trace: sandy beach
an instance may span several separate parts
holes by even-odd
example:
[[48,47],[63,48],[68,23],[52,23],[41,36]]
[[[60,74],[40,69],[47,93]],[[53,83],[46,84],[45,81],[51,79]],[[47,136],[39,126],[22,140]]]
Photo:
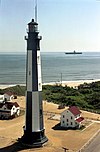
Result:
[[65,86],[66,85],[70,87],[76,87],[80,85],[80,84],[89,83],[100,81],[100,79],[93,79],[95,80],[91,79],[93,80],[81,80],[73,81],[69,81],[55,82],[45,83],[42,85],[54,85],[59,84],[57,85],[62,84],[62,86]]
[[[89,83],[87,84],[94,82],[100,81],[100,79],[94,79],[90,80],[81,80],[73,81],[69,81],[55,82],[44,83],[41,85],[60,85],[61,83],[62,86],[66,86],[66,85],[70,87],[74,87],[74,88],[80,85],[80,84]],[[0,84],[0,89],[6,89],[4,88],[12,87],[18,85],[25,86],[25,84]]]
[[[69,81],[55,82],[43,83],[43,85],[57,85],[55,84],[59,85],[62,84],[62,86],[66,86],[66,85],[70,87],[76,87],[80,85],[80,84],[89,83],[100,81],[100,79],[93,79],[91,80],[81,80],[73,81]],[[0,89],[4,89],[10,87],[12,87],[18,85],[25,86],[25,84],[0,84]]]
[[0,84],[0,89],[4,89],[10,87],[17,86],[15,85],[25,86],[25,84]]

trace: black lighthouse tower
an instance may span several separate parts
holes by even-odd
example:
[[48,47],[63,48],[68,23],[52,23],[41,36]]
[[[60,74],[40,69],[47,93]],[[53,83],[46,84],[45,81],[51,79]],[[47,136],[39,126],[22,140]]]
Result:
[[40,40],[43,38],[37,34],[39,34],[38,29],[38,23],[35,22],[33,18],[32,20],[28,25],[28,32],[27,30],[28,36],[25,37],[25,40],[27,40],[27,54],[26,73],[26,114],[25,118],[26,118],[24,129],[24,134],[21,139],[21,143],[28,146],[35,147],[42,146],[48,140],[45,135],[45,131],[44,127],[43,116],[42,97],[42,90],[41,71],[41,67],[40,48]]

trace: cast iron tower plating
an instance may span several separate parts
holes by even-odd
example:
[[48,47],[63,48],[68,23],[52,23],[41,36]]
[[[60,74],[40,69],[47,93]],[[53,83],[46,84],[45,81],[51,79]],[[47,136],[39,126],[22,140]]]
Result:
[[25,39],[27,40],[27,55],[26,74],[26,123],[24,129],[24,134],[21,139],[21,142],[24,144],[32,146],[41,146],[48,140],[45,135],[44,130],[43,116],[42,99],[42,94],[41,96],[42,91],[41,72],[41,68],[40,49],[40,40],[43,38],[37,34],[39,34],[38,29],[38,23],[35,22],[33,18],[32,20],[28,25],[28,38],[26,35]]

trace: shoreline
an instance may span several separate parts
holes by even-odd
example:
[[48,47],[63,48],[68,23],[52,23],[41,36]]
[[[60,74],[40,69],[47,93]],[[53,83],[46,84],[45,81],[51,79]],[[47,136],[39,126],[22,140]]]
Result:
[[24,84],[0,84],[0,89],[5,89],[9,87],[13,87],[17,85],[24,86],[26,85]]
[[77,80],[73,81],[75,80],[71,81],[68,81],[56,82],[43,83],[43,85],[56,85],[56,84],[60,85],[61,83],[62,86],[66,86],[66,85],[70,87],[77,87],[81,84],[88,83],[88,84],[93,82],[97,82],[100,81],[100,79],[90,79],[88,80]]
[[[55,82],[51,82],[41,84],[43,85],[60,85],[61,83],[62,86],[66,86],[66,85],[70,87],[77,87],[81,84],[88,83],[88,84],[93,82],[97,82],[100,81],[100,79],[91,79],[89,80],[77,80],[69,81]],[[4,89],[10,87],[17,86],[15,85],[25,86],[25,84],[0,84],[0,89]]]

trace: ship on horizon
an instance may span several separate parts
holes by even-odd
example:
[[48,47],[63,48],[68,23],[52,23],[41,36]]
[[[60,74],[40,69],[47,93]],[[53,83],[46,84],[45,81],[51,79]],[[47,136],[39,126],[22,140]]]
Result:
[[76,52],[75,50],[72,52],[65,52],[65,54],[82,54],[82,52]]

